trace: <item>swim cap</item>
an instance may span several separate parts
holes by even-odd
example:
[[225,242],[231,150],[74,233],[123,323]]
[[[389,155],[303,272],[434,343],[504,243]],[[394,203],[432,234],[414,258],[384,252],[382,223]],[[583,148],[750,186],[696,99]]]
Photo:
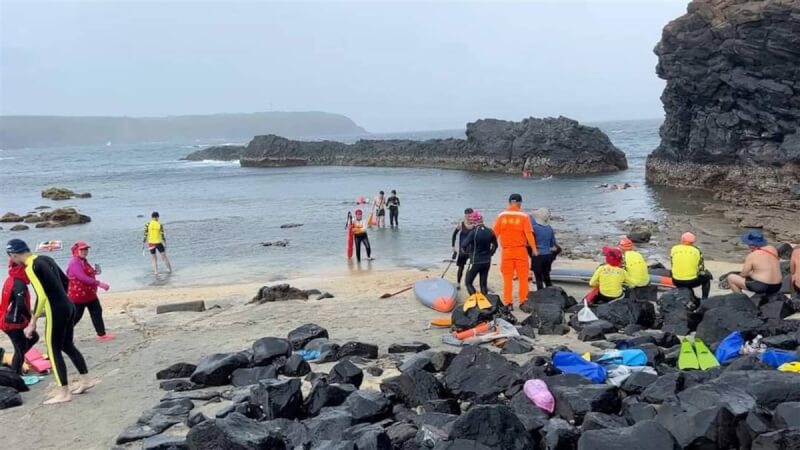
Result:
[[681,243],[684,244],[694,244],[696,241],[696,237],[693,233],[689,232],[686,232],[681,235]]
[[478,224],[482,223],[483,219],[482,215],[479,211],[475,211],[471,214],[470,219],[471,219],[473,223]]
[[618,248],[614,247],[604,246],[603,249],[603,253],[606,258],[606,263],[612,266],[619,267],[622,265],[622,256],[621,252]]
[[623,250],[632,250],[634,246],[633,247],[633,243],[629,238],[625,237],[621,239],[619,243],[619,247]]
[[355,211],[355,215],[363,215],[363,211],[360,209],[356,209]]

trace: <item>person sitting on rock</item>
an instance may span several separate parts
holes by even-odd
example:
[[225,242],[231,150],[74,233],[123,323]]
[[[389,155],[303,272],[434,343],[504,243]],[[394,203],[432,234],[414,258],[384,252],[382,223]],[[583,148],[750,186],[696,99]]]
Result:
[[746,289],[757,294],[771,295],[780,292],[782,285],[782,274],[780,268],[780,260],[777,250],[767,242],[761,231],[753,230],[741,236],[741,241],[749,247],[750,251],[744,262],[742,270],[739,274],[732,273],[728,275],[727,280],[732,292],[739,293]]
[[619,243],[619,247],[623,253],[623,266],[628,273],[630,277],[632,287],[647,287],[650,283],[650,278],[648,266],[643,256],[639,252],[635,251],[633,243],[629,238],[625,237]]
[[711,282],[713,275],[705,269],[703,255],[700,249],[695,246],[696,236],[690,232],[686,232],[682,234],[680,244],[673,246],[670,253],[671,257],[671,276],[674,287],[693,289],[702,285],[702,300],[707,299],[710,293]]
[[361,246],[364,245],[366,252],[367,259],[372,261],[371,252],[371,247],[367,233],[367,228],[363,218],[363,213],[361,209],[356,209],[355,214],[355,219],[352,224],[357,262],[361,263]]
[[800,246],[799,246],[793,250],[791,257],[790,265],[791,289],[793,293],[800,293]]
[[589,281],[589,285],[595,289],[589,292],[585,298],[590,303],[597,304],[610,302],[623,297],[625,288],[625,285],[632,286],[632,281],[629,274],[622,266],[622,253],[619,249],[614,247],[604,246],[602,251],[607,262],[598,267]]

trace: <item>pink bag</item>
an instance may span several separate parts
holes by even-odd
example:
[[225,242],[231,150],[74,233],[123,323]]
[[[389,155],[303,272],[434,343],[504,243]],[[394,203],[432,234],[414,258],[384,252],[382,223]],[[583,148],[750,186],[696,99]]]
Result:
[[525,382],[523,390],[526,396],[539,408],[549,413],[553,413],[555,406],[555,401],[553,396],[550,392],[545,382],[537,379],[533,379]]
[[46,373],[50,371],[51,367],[50,361],[44,358],[42,354],[33,346],[25,355],[26,362],[30,365],[32,369],[39,373]]

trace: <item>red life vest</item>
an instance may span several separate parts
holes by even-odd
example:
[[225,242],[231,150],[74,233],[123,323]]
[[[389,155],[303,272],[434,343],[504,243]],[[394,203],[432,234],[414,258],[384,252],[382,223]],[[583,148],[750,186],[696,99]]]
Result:
[[[2,297],[0,297],[0,330],[6,331],[25,328],[29,322],[29,318],[25,317],[22,323],[18,324],[6,323],[5,319],[9,309],[11,302],[15,280],[20,280],[27,286],[29,280],[25,272],[25,266],[21,265],[15,265],[9,264],[8,276],[4,283],[2,291]],[[25,297],[25,305],[28,311],[31,311],[30,294],[26,290]]]

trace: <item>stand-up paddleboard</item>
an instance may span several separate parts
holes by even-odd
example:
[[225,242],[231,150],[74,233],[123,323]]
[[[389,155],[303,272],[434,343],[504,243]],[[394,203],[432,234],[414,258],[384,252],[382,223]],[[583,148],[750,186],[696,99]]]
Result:
[[[561,268],[553,268],[551,272],[551,279],[556,281],[582,283],[588,283],[595,271],[591,269]],[[661,287],[671,288],[674,287],[671,277],[652,275],[650,275],[651,284]]]
[[454,284],[441,278],[432,278],[421,280],[416,282],[413,287],[415,296],[419,302],[428,307],[442,313],[448,313],[455,309],[457,292]]
[[52,241],[45,241],[38,244],[37,249],[38,252],[49,252],[58,251],[62,249],[63,245],[62,241],[56,240]]

